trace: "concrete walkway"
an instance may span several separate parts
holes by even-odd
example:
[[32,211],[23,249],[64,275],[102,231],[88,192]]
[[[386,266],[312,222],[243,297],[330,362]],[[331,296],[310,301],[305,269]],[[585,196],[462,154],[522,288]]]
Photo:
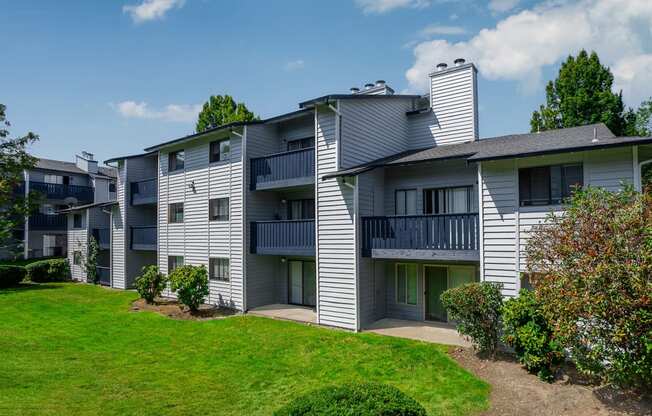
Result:
[[288,320],[307,323],[317,323],[316,314],[312,308],[294,305],[282,304],[272,304],[270,305],[265,305],[260,307],[249,309],[248,314],[271,318]]
[[471,347],[470,343],[457,333],[453,326],[445,323],[426,322],[392,319],[387,318],[377,321],[369,327],[364,330],[365,331],[390,336],[399,337],[417,340],[434,343],[467,347]]

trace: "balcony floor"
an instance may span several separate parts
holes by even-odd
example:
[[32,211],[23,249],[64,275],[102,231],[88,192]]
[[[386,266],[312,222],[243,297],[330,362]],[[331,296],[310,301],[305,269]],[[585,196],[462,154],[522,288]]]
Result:
[[287,320],[308,323],[317,323],[317,318],[316,313],[312,308],[308,307],[285,304],[272,304],[250,309],[248,313],[252,315],[261,316],[270,318]]
[[471,344],[460,335],[451,324],[443,323],[420,321],[412,321],[386,318],[375,322],[363,330],[383,335],[418,340],[433,343],[466,347],[471,347]]
[[410,249],[372,249],[367,257],[382,259],[424,260],[439,261],[463,261],[478,262],[480,259],[479,251],[475,250],[432,250]]

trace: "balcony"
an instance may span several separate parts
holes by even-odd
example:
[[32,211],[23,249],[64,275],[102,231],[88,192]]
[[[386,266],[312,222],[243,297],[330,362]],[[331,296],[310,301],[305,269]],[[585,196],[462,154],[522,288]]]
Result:
[[157,204],[157,179],[149,179],[141,181],[131,182],[130,186],[131,198],[131,205],[138,205]]
[[97,228],[92,230],[92,234],[98,244],[100,249],[110,249],[110,228]]
[[132,226],[131,229],[131,249],[141,251],[157,251],[157,226]]
[[29,230],[67,230],[67,215],[58,215],[60,214],[52,215],[37,213],[39,214],[34,214],[29,217]]
[[379,258],[427,260],[442,260],[479,261],[479,228],[478,213],[454,214],[407,216],[362,217],[362,244],[363,256]]
[[110,267],[98,266],[96,268],[99,281],[100,284],[106,286],[110,286]]
[[94,201],[94,192],[93,188],[88,186],[72,185],[47,183],[30,181],[29,186],[30,191],[34,191],[42,193],[47,199],[56,199],[63,200],[67,198],[75,198],[79,202],[85,202],[89,203]]
[[251,223],[251,244],[250,251],[255,254],[272,255],[298,255],[315,256],[315,220],[286,220],[284,221],[260,221]]
[[258,158],[251,159],[251,173],[250,184],[251,190],[260,190],[289,187],[313,184],[315,173],[315,148],[306,148],[287,152],[279,153]]

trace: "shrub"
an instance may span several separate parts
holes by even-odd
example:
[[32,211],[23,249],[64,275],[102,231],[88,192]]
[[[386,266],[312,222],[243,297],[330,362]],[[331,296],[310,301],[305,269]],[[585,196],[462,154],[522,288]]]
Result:
[[382,416],[426,416],[426,411],[418,402],[392,386],[380,384],[366,383],[362,384],[350,384],[325,388],[314,391],[296,399],[275,412],[273,416],[331,415]]
[[475,348],[481,352],[487,352],[493,355],[498,347],[500,324],[500,317],[502,304],[501,285],[487,282],[478,282],[466,284],[446,291],[441,295],[442,302],[448,313],[450,319],[456,322],[458,332],[471,338]]
[[136,289],[141,297],[148,303],[152,303],[162,292],[165,289],[167,282],[166,276],[159,272],[157,265],[149,265],[142,268],[142,274],[136,278],[135,283]]
[[555,367],[562,363],[564,359],[563,349],[559,343],[553,336],[551,327],[545,318],[533,291],[522,288],[518,297],[507,300],[504,304],[502,312],[503,326],[503,341],[514,349],[519,360],[527,370],[538,375],[542,380],[551,381],[554,375]]
[[25,266],[27,274],[27,279],[33,282],[47,282],[64,281],[69,279],[70,273],[69,264],[67,259],[50,259],[46,260],[36,261]]
[[204,266],[198,266],[184,265],[173,270],[169,277],[171,285],[171,289],[177,293],[178,300],[189,308],[192,312],[196,312],[209,293],[207,270]]
[[604,381],[625,386],[652,386],[652,270],[652,197],[638,193],[629,187],[617,193],[590,187],[575,192],[562,216],[549,215],[545,223],[535,229],[527,245],[527,265],[536,294],[542,305],[543,313],[552,326],[554,335],[569,352],[579,371],[601,377]]
[[0,288],[5,288],[12,287],[17,285],[24,279],[26,275],[26,271],[24,267],[18,266],[12,266],[9,265],[5,266],[0,266]]

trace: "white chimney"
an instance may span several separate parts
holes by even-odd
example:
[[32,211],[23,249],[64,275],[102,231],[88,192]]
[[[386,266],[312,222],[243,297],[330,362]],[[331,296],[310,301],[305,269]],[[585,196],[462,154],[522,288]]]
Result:
[[477,71],[473,63],[466,63],[464,59],[459,58],[454,61],[455,66],[448,68],[447,64],[443,63],[438,64],[433,72],[429,74],[430,78],[430,104],[436,120],[433,130],[438,142],[447,143],[463,142],[477,140],[479,136],[478,125],[477,96]]
[[94,154],[84,151],[83,150],[81,155],[76,155],[76,166],[82,170],[89,173],[94,174],[98,174],[98,162],[94,160]]

